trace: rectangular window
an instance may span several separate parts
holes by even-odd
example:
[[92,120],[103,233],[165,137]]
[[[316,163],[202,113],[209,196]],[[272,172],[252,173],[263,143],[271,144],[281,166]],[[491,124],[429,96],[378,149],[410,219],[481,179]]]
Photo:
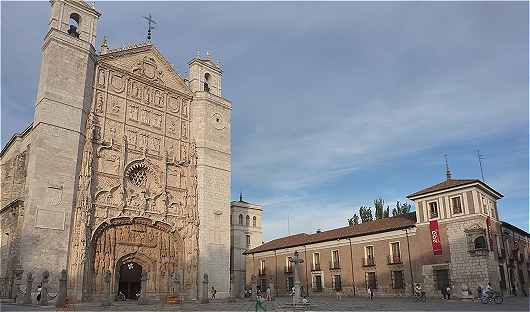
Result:
[[392,276],[392,288],[395,289],[404,289],[404,278],[403,271],[392,271],[391,278]]
[[332,252],[332,260],[330,268],[334,269],[336,268],[340,268],[340,267],[339,251],[335,250],[333,251]]
[[265,275],[265,260],[260,260],[259,274],[261,275]]
[[247,249],[250,249],[251,243],[250,235],[246,235],[246,243]]
[[313,270],[318,271],[320,271],[320,254],[318,253],[314,253],[313,256]]
[[391,256],[390,263],[392,264],[401,263],[400,248],[400,243],[398,242],[393,242],[395,243],[391,243]]
[[436,201],[432,201],[434,202],[429,202],[430,218],[438,218],[438,206]]
[[376,289],[377,289],[377,285],[376,274],[375,272],[366,272],[365,275],[365,282],[367,289],[369,288],[373,290]]
[[375,265],[375,261],[374,246],[365,246],[365,254],[364,265],[366,266],[370,266]]
[[286,271],[287,273],[291,273],[292,271],[292,263],[293,262],[289,261],[289,257],[287,255],[286,260]]
[[459,196],[455,197],[453,197],[451,198],[451,202],[452,210],[453,214],[460,214],[463,212],[462,205],[461,197]]
[[333,289],[338,291],[342,290],[341,275],[334,275],[332,281],[332,287]]

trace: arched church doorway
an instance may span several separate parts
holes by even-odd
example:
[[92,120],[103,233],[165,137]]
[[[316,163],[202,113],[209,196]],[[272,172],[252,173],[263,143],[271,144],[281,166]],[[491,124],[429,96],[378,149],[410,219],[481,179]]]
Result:
[[121,265],[119,269],[119,292],[123,294],[126,299],[137,299],[137,294],[140,294],[141,284],[142,266],[137,263],[133,262],[129,262]]

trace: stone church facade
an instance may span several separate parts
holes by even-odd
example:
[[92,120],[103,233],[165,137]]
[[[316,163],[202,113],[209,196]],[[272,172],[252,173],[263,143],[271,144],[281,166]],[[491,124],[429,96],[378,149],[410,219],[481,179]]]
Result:
[[189,76],[185,78],[178,74],[153,44],[146,42],[119,49],[110,49],[105,39],[98,53],[95,49],[97,23],[101,13],[83,1],[51,1],[50,25],[42,47],[42,61],[33,123],[24,133],[15,135],[2,151],[2,195],[0,216],[2,229],[1,275],[4,283],[3,292],[31,272],[38,281],[42,271],[49,270],[53,289],[62,269],[68,270],[68,293],[70,300],[88,300],[104,294],[104,274],[110,271],[112,292],[130,292],[138,288],[136,281],[124,280],[124,269],[135,267],[148,274],[147,293],[154,298],[176,291],[188,298],[197,298],[203,274],[208,274],[210,285],[215,287],[219,297],[228,297],[230,285],[230,117],[231,103],[221,96],[222,70],[210,58],[197,56],[189,62]]

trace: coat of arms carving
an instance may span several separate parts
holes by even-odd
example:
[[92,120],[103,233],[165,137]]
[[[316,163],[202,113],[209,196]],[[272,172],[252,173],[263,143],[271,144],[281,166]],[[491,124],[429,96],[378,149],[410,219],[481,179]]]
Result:
[[135,73],[148,79],[159,83],[163,83],[161,78],[163,73],[162,70],[159,70],[156,61],[151,57],[145,56],[142,60],[138,61],[132,70],[134,74]]

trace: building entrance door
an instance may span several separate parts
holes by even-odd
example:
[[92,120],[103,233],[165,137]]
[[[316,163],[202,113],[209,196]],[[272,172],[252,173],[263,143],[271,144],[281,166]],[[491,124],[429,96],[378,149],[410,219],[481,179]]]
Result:
[[441,270],[436,270],[437,289],[440,290],[447,288],[449,285],[449,271],[446,269],[439,269]]
[[141,288],[141,284],[142,266],[134,262],[129,262],[121,265],[119,273],[119,291],[128,299],[132,299],[136,300]]

